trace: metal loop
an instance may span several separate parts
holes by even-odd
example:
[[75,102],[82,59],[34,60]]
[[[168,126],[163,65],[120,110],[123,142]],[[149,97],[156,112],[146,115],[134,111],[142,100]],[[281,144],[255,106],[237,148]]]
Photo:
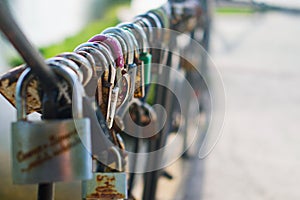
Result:
[[133,62],[134,56],[134,45],[130,39],[130,38],[123,29],[119,28],[115,28],[115,27],[113,28],[109,28],[105,29],[102,33],[104,34],[113,33],[120,36],[125,42],[127,46],[127,50],[128,50],[127,52],[123,52],[123,53],[127,53],[128,55],[128,63],[133,63],[134,61]]
[[148,19],[151,24],[152,27],[155,27],[155,32],[153,34],[153,40],[150,42],[157,42],[157,38],[159,42],[160,41],[162,37],[162,30],[163,26],[162,22],[157,15],[156,15],[152,13],[148,13],[146,14],[140,15],[138,16],[146,19]]
[[76,53],[85,57],[89,62],[91,66],[93,74],[94,75],[96,74],[95,65],[96,65],[95,62],[94,57],[89,53],[85,51],[77,51]]
[[153,28],[150,21],[149,20],[149,19],[141,17],[137,16],[139,17],[136,17],[134,23],[141,26],[141,28],[142,26],[144,31],[147,35],[147,38],[149,43],[152,43],[153,41]]
[[93,70],[91,65],[89,61],[83,56],[79,54],[77,54],[73,52],[67,52],[57,55],[57,57],[61,57],[66,58],[73,61],[74,62],[78,65],[79,65],[81,70],[83,73],[83,78],[84,78],[83,82],[83,86],[87,85],[88,83],[91,79],[93,74]]
[[134,47],[134,52],[133,50],[134,54],[134,61],[132,62],[135,62],[135,59],[139,59],[140,54],[139,51],[140,47],[138,43],[138,41],[131,30],[128,29],[124,29],[126,33],[129,37],[131,41],[132,42]]
[[162,28],[170,28],[170,21],[166,13],[167,12],[162,9],[164,8],[157,8],[159,9],[155,9],[148,11],[148,13],[152,13],[158,17],[160,22],[161,22],[162,26]]
[[147,40],[147,36],[145,32],[141,26],[133,23],[122,23],[117,26],[119,27],[131,30],[134,35],[136,39],[139,42],[140,50],[141,48],[143,53],[147,53],[147,51],[149,47],[148,41]]
[[113,66],[115,68],[116,68],[115,61],[114,63],[114,58],[113,58],[111,53],[108,48],[96,42],[87,42],[85,43],[84,43],[78,46],[75,50],[76,52],[76,50],[81,48],[82,47],[90,47],[96,49],[102,53],[106,58],[107,62],[108,60],[108,66],[106,67]]
[[78,78],[81,83],[83,82],[83,74],[78,65],[73,61],[66,58],[60,57],[53,57],[48,59],[47,59],[50,63],[50,61],[57,62],[57,63],[65,65],[71,69],[77,74]]
[[[110,62],[108,58],[99,50],[89,45],[81,45],[77,47],[76,47],[74,51],[76,52],[83,51],[84,51],[92,55],[94,59],[95,63],[95,69],[97,77],[101,77],[102,76],[104,71],[109,70]],[[85,42],[84,44],[86,44]]]
[[124,63],[123,50],[121,45],[119,41],[115,38],[111,36],[102,34],[99,34],[94,36],[88,41],[91,42],[100,42],[105,44],[109,46],[109,47],[112,51],[114,55],[113,55],[116,61],[117,68],[118,67],[122,68],[124,67]]
[[117,159],[117,169],[118,171],[122,171],[122,157],[120,153],[116,147],[114,146],[113,146],[110,148],[112,152],[116,155]]
[[[73,85],[73,92],[76,92],[76,95],[72,95],[76,97],[76,99],[73,99],[73,103],[75,103],[76,105],[73,115],[74,118],[82,118],[82,112],[83,114],[82,105],[82,95],[78,95],[81,91],[83,95],[84,91],[80,88],[80,84],[78,81],[78,77],[74,71],[67,66],[63,64],[61,64],[54,60],[46,60],[46,64],[52,68],[54,70],[55,74],[59,75],[63,78],[69,83],[72,88]],[[31,68],[26,68],[20,76],[17,82],[16,87],[16,99],[17,119],[18,121],[23,120],[27,120],[26,111],[26,99],[27,101],[26,94],[26,89],[31,80],[35,77],[31,72]]]

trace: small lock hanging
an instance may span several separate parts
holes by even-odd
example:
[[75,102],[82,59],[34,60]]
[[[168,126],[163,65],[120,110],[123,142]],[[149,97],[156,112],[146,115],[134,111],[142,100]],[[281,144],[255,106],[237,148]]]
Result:
[[33,75],[28,68],[24,71],[17,82],[16,91],[17,122],[12,123],[12,167],[13,183],[18,184],[34,184],[52,182],[79,180],[86,180],[92,178],[92,162],[90,154],[91,150],[90,131],[90,120],[82,117],[82,96],[78,92],[82,91],[76,75],[72,70],[57,63],[52,63],[51,66],[57,75],[63,78],[70,86],[74,86],[73,91],[73,119],[33,121],[29,121],[26,116],[26,91],[28,84],[33,77]]
[[[82,185],[82,199],[89,200],[115,199],[128,199],[127,190],[127,176],[125,172],[122,172],[122,157],[120,153],[116,147],[112,145],[111,149],[110,149],[116,160],[116,165],[115,170],[111,170],[107,172],[101,172],[97,171],[98,165],[103,165],[95,159],[96,167],[96,171],[93,175],[93,178],[90,180],[84,181]],[[106,170],[101,170],[104,171]]]
[[131,31],[134,36],[136,37],[137,41],[139,44],[139,49],[141,50],[137,61],[138,67],[138,72],[137,72],[143,82],[141,82],[138,88],[135,92],[135,97],[138,98],[144,97],[147,92],[147,87],[150,83],[151,79],[151,68],[152,56],[149,52],[149,46],[146,33],[142,27],[142,26],[137,23],[122,23],[118,25],[118,26]]
[[130,78],[128,74],[128,63],[133,63],[133,46],[131,38],[129,37],[125,31],[119,28],[107,28],[109,29],[105,29],[102,33],[109,37],[112,37],[116,39],[120,45],[121,49],[119,52],[122,52],[122,55],[118,54],[115,51],[115,57],[124,57],[122,65],[126,64],[125,65],[124,69],[122,71],[122,76],[118,78],[117,79],[117,85],[119,86],[120,90],[118,98],[117,109],[122,106],[126,102],[129,97]]
[[[117,100],[116,109],[123,105],[127,98],[129,98],[128,94],[128,90],[130,81],[129,82],[128,77],[129,71],[124,70],[124,61],[123,50],[122,46],[126,46],[125,41],[123,44],[121,40],[119,40],[112,36],[103,34],[98,34],[93,37],[88,41],[92,42],[96,42],[105,46],[111,51],[116,64],[116,86],[114,86],[119,88],[119,92]],[[109,128],[111,128],[112,122],[110,125],[109,123]],[[111,120],[113,120],[114,116],[112,116]]]
[[97,75],[99,78],[95,90],[97,87],[96,97],[97,102],[100,107],[102,112],[105,117],[109,127],[113,126],[109,123],[109,119],[111,115],[110,111],[112,110],[111,105],[112,100],[111,99],[113,95],[114,90],[115,74],[116,74],[115,65],[113,58],[108,49],[101,45],[95,42],[89,42],[81,44],[77,47],[76,47],[75,51],[85,51],[92,54],[94,56],[95,60]]

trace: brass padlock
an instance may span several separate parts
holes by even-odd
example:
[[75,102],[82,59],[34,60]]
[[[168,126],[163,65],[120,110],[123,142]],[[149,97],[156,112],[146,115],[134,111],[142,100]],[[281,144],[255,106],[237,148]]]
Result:
[[82,96],[78,93],[82,88],[75,73],[72,70],[57,63],[50,65],[56,74],[64,78],[71,87],[73,86],[73,119],[58,120],[28,121],[26,114],[26,89],[30,80],[34,77],[29,68],[24,71],[17,82],[16,93],[17,122],[12,123],[12,164],[13,182],[16,184],[33,184],[62,181],[85,180],[92,178],[92,159],[90,155],[91,150],[90,121],[86,118],[82,118]]

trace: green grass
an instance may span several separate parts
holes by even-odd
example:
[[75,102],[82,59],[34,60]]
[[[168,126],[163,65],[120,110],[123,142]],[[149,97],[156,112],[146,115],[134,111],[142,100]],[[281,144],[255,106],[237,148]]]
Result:
[[221,14],[252,14],[256,11],[254,9],[245,7],[221,7],[216,9],[216,13]]
[[[129,6],[129,1],[125,0],[127,1],[117,1],[107,9],[102,18],[91,22],[78,33],[70,37],[65,38],[64,40],[58,43],[48,46],[44,47],[40,47],[39,50],[45,58],[49,58],[63,52],[69,52],[74,50],[74,48],[80,44],[85,42],[93,36],[99,33],[103,30],[107,28],[115,25],[119,22],[117,18],[117,13],[120,8],[125,6]],[[20,65],[24,62],[21,57],[14,57],[9,60],[10,67],[11,66],[15,66]]]

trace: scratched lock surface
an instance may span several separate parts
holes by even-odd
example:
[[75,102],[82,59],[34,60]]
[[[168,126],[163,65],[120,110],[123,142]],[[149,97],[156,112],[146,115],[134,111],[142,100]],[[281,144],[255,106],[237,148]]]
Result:
[[[78,180],[86,180],[92,178],[92,162],[90,154],[87,149],[90,149],[89,130],[89,119],[70,119],[68,120],[59,121],[57,120],[28,122],[30,121],[19,121],[12,124],[12,146],[13,180],[14,184],[34,184],[46,182],[52,182]],[[82,140],[84,141],[85,146],[83,145]]]
[[94,173],[94,175],[93,179],[86,181],[83,182],[82,193],[83,199],[89,200],[102,199],[126,199],[127,197],[127,182],[126,173]]

